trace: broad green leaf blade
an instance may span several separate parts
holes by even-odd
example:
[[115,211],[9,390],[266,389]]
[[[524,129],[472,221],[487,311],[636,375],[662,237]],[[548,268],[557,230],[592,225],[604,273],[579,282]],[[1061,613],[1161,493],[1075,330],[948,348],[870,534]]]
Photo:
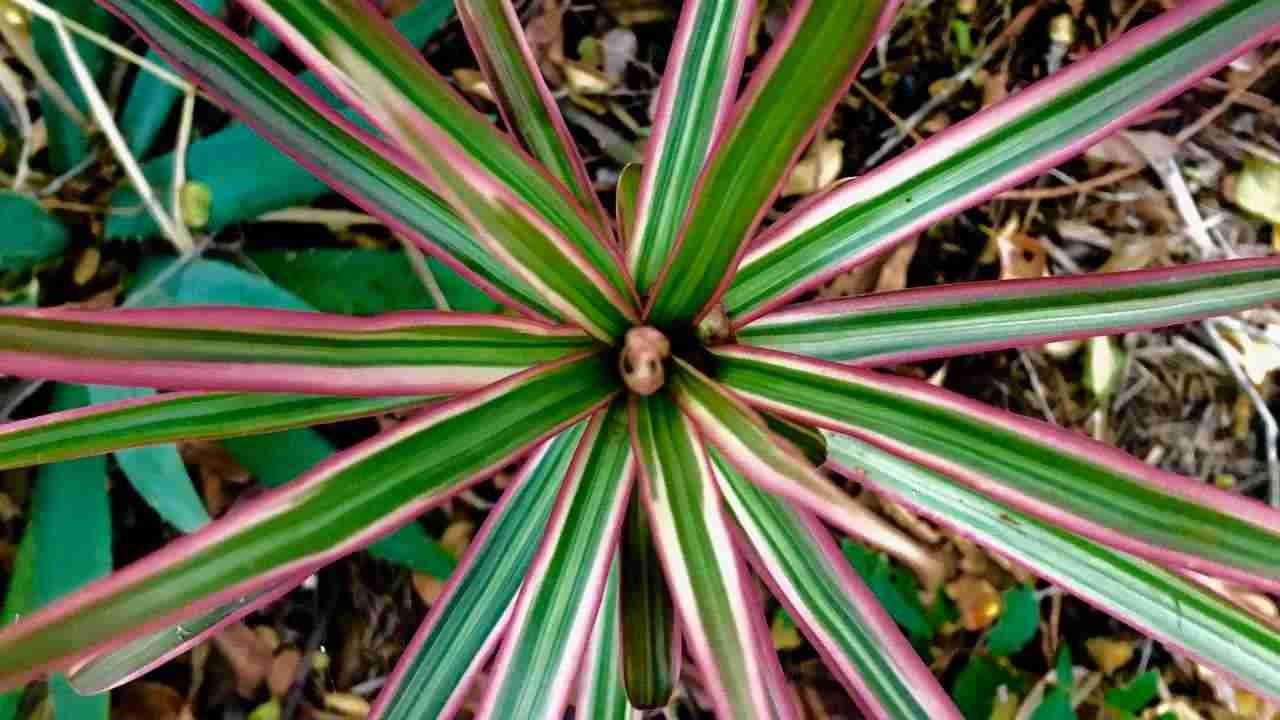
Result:
[[710,156],[683,229],[650,298],[648,322],[658,328],[667,328],[694,320],[727,289],[738,260],[816,127],[823,122],[853,79],[853,75],[898,4],[896,0],[813,0],[795,8],[785,30],[773,40],[775,44],[756,70]]
[[590,355],[546,365],[438,406],[336,456],[290,484],[245,505],[232,514],[152,556],[0,632],[0,688],[8,688],[43,671],[64,667],[82,658],[118,647],[136,636],[198,615],[227,601],[315,569],[396,528],[513,459],[544,436],[601,406],[617,392],[616,370],[600,355]]
[[188,390],[233,390],[361,396],[395,396],[462,392],[481,387],[541,362],[553,361],[591,348],[591,340],[576,330],[500,316],[437,312],[395,313],[368,319],[304,312],[222,307],[186,307],[169,309],[62,310],[0,309],[0,371],[13,375],[78,382]]
[[[3,604],[0,608],[0,628],[13,622],[27,612],[30,606],[34,582],[35,564],[35,534],[29,526],[24,533],[12,562],[11,570],[8,577]],[[15,720],[25,688],[20,687],[0,694],[0,720]]]
[[83,695],[91,695],[108,691],[132,681],[209,639],[223,628],[266,606],[290,592],[310,576],[308,573],[285,581],[268,589],[240,597],[193,618],[137,638],[114,650],[91,658],[74,666],[67,674],[67,682],[74,691]]
[[631,705],[641,709],[653,709],[667,706],[673,696],[680,673],[683,649],[672,599],[652,537],[652,531],[642,499],[636,493],[630,501],[619,547],[619,561],[626,570],[620,578],[621,588],[618,603],[622,620],[619,640],[622,657],[621,678]]
[[647,397],[631,397],[631,424],[642,480],[638,489],[642,494],[677,612],[684,640],[701,673],[705,689],[718,716],[745,720],[773,718],[774,710],[766,675],[772,647],[765,645],[753,626],[754,592],[742,560],[735,552],[729,522],[717,493],[709,459],[692,424],[664,392]]
[[865,584],[855,574],[827,532],[810,513],[793,508],[746,480],[718,455],[713,455],[721,491],[753,552],[756,565],[790,615],[804,631],[833,672],[870,718],[936,720],[961,718],[949,698]]
[[989,653],[999,656],[1008,656],[1020,651],[1035,635],[1038,629],[1040,617],[1039,610],[1039,600],[1033,586],[1023,585],[1005,591],[1003,595],[1003,609],[999,619],[992,627],[987,639],[987,649]]
[[1271,0],[1193,0],[1130,32],[1099,51],[948,130],[875,171],[844,184],[800,208],[769,230],[745,257],[724,300],[725,310],[741,324],[752,320],[853,265],[890,250],[894,245],[944,218],[975,205],[1066,160],[1274,34],[1280,19],[1280,5]]
[[[160,4],[143,0],[101,0],[116,13],[128,19],[133,28],[185,74],[250,124],[281,150],[356,203],[429,252],[443,259],[481,288],[520,311],[556,319],[555,315],[536,293],[488,253],[445,202],[401,167],[401,155],[333,111],[324,101],[249,44],[184,0]],[[221,135],[209,152],[209,163],[227,171],[226,157],[241,157],[237,136]],[[257,156],[260,162],[269,163],[269,169],[280,170],[279,155]],[[237,165],[233,174],[234,182],[244,183],[244,168]],[[214,208],[216,218],[221,207],[215,195]]]
[[552,439],[531,456],[468,548],[467,554],[402,656],[372,710],[371,716],[383,720],[409,720],[451,716],[461,707],[471,683],[499,641],[533,557],[585,427],[584,422]]
[[69,234],[66,228],[31,198],[13,191],[0,191],[0,223],[7,230],[0,238],[0,272],[11,272],[28,270],[44,261],[58,256],[69,244]]
[[[210,518],[194,486],[175,445],[170,444],[145,448],[118,450],[115,454],[117,463],[135,490],[164,520],[182,532],[189,533],[208,523]],[[104,404],[154,395],[153,391],[135,388],[123,388],[93,385],[87,387],[88,399],[95,404]]]
[[1274,590],[1280,587],[1280,561],[1274,552],[1280,539],[1280,513],[1258,502],[1147,465],[1123,453],[1072,432],[982,405],[927,383],[794,356],[736,346],[716,348],[717,379],[757,405],[804,422],[850,434],[938,470],[1010,506],[1110,546],[1159,562]]
[[521,22],[510,0],[458,0],[458,12],[472,49],[495,96],[506,126],[513,131],[534,158],[557,180],[570,191],[580,206],[587,209],[599,231],[608,237],[611,223],[601,205],[590,177],[553,96],[548,88],[526,39]]
[[[621,336],[638,318],[634,306],[634,296],[626,281],[611,278],[620,271],[609,257],[597,263],[581,246],[547,222],[532,208],[466,155],[465,149],[414,109],[395,89],[369,69],[357,67],[352,72],[385,109],[387,129],[438,192],[457,210],[488,248],[561,314],[603,341]],[[617,249],[592,239],[592,247]]]
[[1041,279],[970,283],[873,295],[846,301],[804,303],[767,315],[739,330],[736,339],[744,344],[862,366],[895,364],[933,358],[1172,325],[1248,308],[1280,299],[1280,261],[1276,257],[1193,264],[1176,268]]
[[[118,121],[121,132],[131,153],[138,158],[146,157],[165,126],[174,107],[182,95],[182,90],[145,68],[140,68],[126,99]],[[203,11],[213,16],[222,16],[226,5],[225,0],[193,0]],[[168,67],[158,52],[153,50],[147,53],[146,59],[162,67]]]
[[[68,172],[86,158],[91,146],[87,129],[82,123],[87,120],[88,103],[75,78],[75,74],[54,28],[50,23],[40,18],[32,18],[30,31],[33,46],[41,61],[48,69],[53,79],[64,91],[71,104],[82,116],[77,120],[63,110],[63,106],[43,90],[39,93],[42,117],[46,126],[49,164],[57,174]],[[46,0],[43,4],[59,14],[103,35],[110,35],[115,23],[109,14],[99,6],[79,0]],[[110,56],[107,50],[101,46],[82,38],[75,38],[74,44],[78,54],[91,74],[99,81],[103,80]]]
[[327,248],[309,248],[301,250],[279,250],[248,252],[251,262],[277,285],[296,294],[316,310],[347,315],[371,315],[395,311],[435,309],[467,312],[498,313],[499,305],[444,264],[434,258],[425,258],[427,267],[448,307],[437,307],[405,253],[374,250]]
[[0,469],[42,464],[120,450],[183,440],[204,440],[267,432],[378,414],[427,404],[434,398],[354,398],[259,394],[214,393],[171,393],[44,415],[31,419],[0,424]]
[[[546,227],[569,251],[566,255],[601,277],[609,291],[631,304],[635,299],[612,242],[602,242],[603,234],[569,192],[471,106],[404,41],[377,11],[362,0],[337,0],[320,4],[306,0],[245,0],[244,5],[260,19],[273,26],[294,52],[314,69],[321,79],[397,143],[399,151],[413,156],[421,164],[427,159],[417,154],[424,150],[438,158],[419,168],[432,174],[436,191],[458,192],[446,175],[461,174],[483,182],[485,195],[501,191],[535,218],[530,224]],[[465,213],[457,198],[445,195],[454,209]],[[473,230],[478,218],[471,217]]]
[[635,209],[634,238],[626,244],[628,265],[641,295],[647,294],[657,280],[677,239],[694,196],[694,189],[717,135],[722,132],[736,97],[742,74],[746,47],[756,14],[755,0],[697,0],[685,3],[660,88],[653,129],[647,147]]
[[590,421],[562,484],[557,503],[519,594],[502,647],[492,667],[487,693],[477,716],[478,720],[497,720],[515,717],[550,720],[562,719],[568,705],[607,581],[636,467],[628,435],[626,401],[615,401],[608,411],[597,413]]
[[931,589],[936,589],[944,580],[945,567],[920,544],[855,500],[818,471],[794,444],[770,430],[767,422],[724,388],[681,360],[677,360],[677,371],[671,381],[673,395],[678,405],[697,427],[702,437],[717,448],[732,465],[761,487],[817,514],[850,535],[874,547],[882,549],[913,569]]
[[643,714],[629,704],[623,681],[623,667],[620,629],[620,568],[624,566],[620,557],[615,557],[592,631],[583,664],[584,673],[578,680],[576,711],[581,716],[601,720],[642,720]]
[[871,487],[976,540],[1168,646],[1222,670],[1269,698],[1280,698],[1280,678],[1274,670],[1280,666],[1280,637],[1271,626],[1194,582],[1145,561],[1067,532],[991,499],[951,479],[851,437],[830,433],[832,464]]
[[[105,458],[95,457],[44,465],[36,475],[34,496],[30,513],[35,553],[33,582],[29,610],[36,613],[63,597],[70,595],[112,571],[112,526]],[[83,697],[72,690],[65,677],[59,674],[50,679],[49,687],[56,717],[80,720],[106,720],[109,712],[108,696]],[[54,390],[54,408],[67,409],[81,406],[89,400],[84,387],[61,385]],[[26,620],[21,620],[6,627],[10,631],[20,628]],[[17,661],[23,659],[20,653],[6,653]]]

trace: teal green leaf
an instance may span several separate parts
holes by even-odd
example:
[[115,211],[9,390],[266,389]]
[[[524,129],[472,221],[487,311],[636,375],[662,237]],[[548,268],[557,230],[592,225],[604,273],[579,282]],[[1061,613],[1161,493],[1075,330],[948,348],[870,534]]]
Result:
[[69,236],[66,228],[33,200],[21,194],[4,190],[0,195],[0,226],[6,229],[0,236],[0,273],[27,270],[41,262],[57,256],[68,246]]
[[[185,465],[175,445],[163,445],[115,451],[116,462],[130,483],[143,499],[167,522],[184,533],[192,532],[211,520],[193,484]],[[150,389],[94,385],[86,387],[90,401],[94,404],[111,402],[154,394]]]
[[[30,605],[34,581],[35,561],[35,535],[29,527],[21,540],[7,583],[3,605],[0,609],[0,628],[12,622],[25,612]],[[15,720],[25,688],[20,687],[0,694],[0,720]]]
[[1028,586],[1020,586],[1006,591],[1003,596],[1004,610],[992,629],[988,637],[987,648],[990,653],[1000,656],[1010,655],[1019,651],[1035,636],[1039,622],[1039,603],[1034,589]]
[[[35,570],[30,609],[40,608],[112,571],[112,531],[105,457],[92,457],[46,465],[38,470],[31,512],[31,531],[35,547]],[[69,720],[106,720],[109,709],[109,696],[105,694],[87,697],[75,693],[62,675],[57,675],[49,681],[56,717]],[[89,403],[87,391],[81,386],[59,385],[55,388],[54,410],[72,409]]]
[[[90,141],[83,128],[63,111],[43,90],[40,94],[40,104],[48,135],[49,164],[56,173],[65,173],[81,162],[88,152]],[[36,53],[49,70],[53,78],[65,91],[81,113],[87,113],[87,102],[77,82],[53,26],[42,19],[33,18],[31,22],[31,37]],[[94,31],[108,36],[115,23],[112,15],[100,5],[82,0],[45,0],[45,6]],[[76,50],[89,72],[100,82],[110,56],[104,48],[85,39],[73,37]]]

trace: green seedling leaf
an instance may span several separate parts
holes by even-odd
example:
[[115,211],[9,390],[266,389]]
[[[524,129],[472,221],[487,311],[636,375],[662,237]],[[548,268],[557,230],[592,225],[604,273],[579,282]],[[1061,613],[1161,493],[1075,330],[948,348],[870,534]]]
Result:
[[951,695],[957,706],[967,720],[989,720],[1000,688],[1004,686],[1010,690],[1018,690],[1021,686],[1021,680],[1009,670],[999,664],[991,658],[983,656],[972,656],[957,676],[951,688]]
[[1031,720],[1076,720],[1077,717],[1072,706],[1069,693],[1060,687],[1054,687],[1047,692],[1043,700],[1031,716]]
[[[38,609],[112,571],[111,547],[112,534],[106,463],[105,457],[97,456],[42,466],[37,472],[31,511],[30,529],[35,547],[34,572],[30,610]],[[109,695],[82,696],[73,691],[63,675],[56,675],[49,682],[56,717],[72,720],[107,720],[109,709]],[[81,407],[89,403],[88,391],[82,386],[58,385],[54,391],[53,410],[63,410]]]
[[68,245],[69,235],[64,226],[33,200],[17,192],[5,191],[0,193],[0,226],[6,229],[0,236],[0,272],[24,271],[60,254]]
[[1003,656],[1011,655],[1021,650],[1035,635],[1038,628],[1039,616],[1039,604],[1034,590],[1028,586],[1021,586],[1004,592],[1004,611],[992,629],[988,639],[988,650],[992,655]]
[[928,643],[942,624],[955,617],[954,609],[940,592],[932,608],[926,608],[920,600],[920,587],[914,575],[892,563],[887,556],[871,551],[859,544],[846,538],[841,541],[841,549],[850,563],[868,585],[889,614],[917,646]]
[[1157,698],[1159,689],[1157,671],[1148,671],[1136,677],[1127,686],[1107,690],[1105,694],[1105,700],[1108,707],[1130,714],[1136,714]]
[[1074,680],[1073,663],[1070,648],[1065,644],[1060,648],[1055,665],[1055,670],[1059,687],[1069,691],[1074,687]]
[[[319,311],[356,315],[367,315],[400,310],[437,309],[404,252],[354,249],[309,249],[300,251],[284,250],[253,252],[248,255],[254,264],[277,285],[295,294]],[[429,257],[424,259],[451,311],[496,313],[499,305],[441,262]]]

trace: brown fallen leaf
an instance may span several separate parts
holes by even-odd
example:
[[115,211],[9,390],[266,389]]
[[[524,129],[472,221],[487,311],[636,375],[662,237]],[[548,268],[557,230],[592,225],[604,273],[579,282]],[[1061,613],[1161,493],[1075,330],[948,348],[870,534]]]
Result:
[[990,582],[984,578],[966,575],[945,585],[946,594],[956,603],[963,626],[970,631],[976,631],[987,627],[998,618],[1002,610],[1002,597]]
[[302,658],[302,654],[297,648],[288,647],[280,651],[272,660],[267,677],[267,685],[272,696],[278,698],[284,697],[288,692],[297,676],[299,664]]
[[183,697],[174,689],[168,685],[162,683],[139,680],[127,684],[113,692],[112,720],[179,720],[185,704]]
[[237,693],[245,698],[251,698],[264,681],[274,659],[257,634],[243,623],[233,623],[213,637],[213,643],[230,664],[235,674]]

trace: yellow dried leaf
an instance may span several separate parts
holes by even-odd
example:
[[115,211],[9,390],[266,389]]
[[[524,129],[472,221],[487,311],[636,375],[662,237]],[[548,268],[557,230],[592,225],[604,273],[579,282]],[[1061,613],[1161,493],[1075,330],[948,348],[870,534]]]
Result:
[[781,615],[776,615],[771,624],[770,633],[774,645],[777,650],[791,650],[799,647],[802,643],[801,636],[793,623],[786,622]]
[[1099,637],[1089,639],[1086,643],[1087,650],[1094,662],[1103,673],[1109,675],[1126,664],[1132,659],[1134,652],[1134,646],[1131,641],[1114,638]]
[[457,68],[452,74],[455,81],[461,90],[466,94],[483,99],[491,103],[497,102],[491,87],[481,72],[470,68]]
[[944,586],[946,593],[956,604],[959,611],[961,622],[967,631],[976,631],[987,627],[1000,616],[1002,609],[1002,599],[1000,594],[988,580],[973,576],[964,576]]
[[805,155],[796,165],[788,177],[781,193],[783,197],[811,194],[823,189],[836,181],[843,166],[843,156],[844,140],[831,139],[813,144]]
[[1231,200],[1241,208],[1272,223],[1280,223],[1280,164],[1255,157],[1249,157],[1231,187]]
[[366,700],[356,695],[345,693],[325,693],[324,702],[325,707],[349,717],[363,718],[369,714],[371,707]]
[[101,252],[95,247],[89,247],[78,258],[73,274],[73,279],[76,285],[82,286],[86,284],[95,277],[100,266],[101,258]]
[[559,64],[565,75],[566,84],[571,92],[584,95],[598,95],[605,94],[613,88],[614,82],[603,72],[574,61],[567,60]]

